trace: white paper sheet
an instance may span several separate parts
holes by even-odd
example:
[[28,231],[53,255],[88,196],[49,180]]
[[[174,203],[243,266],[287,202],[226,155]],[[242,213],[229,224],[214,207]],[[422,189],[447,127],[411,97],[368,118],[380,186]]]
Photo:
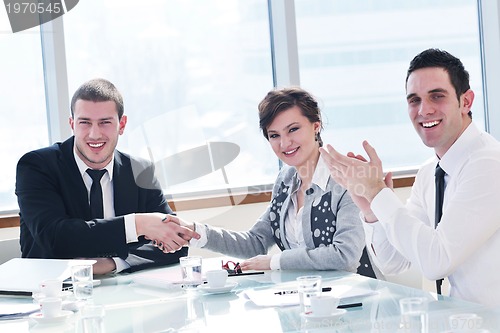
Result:
[[[287,306],[298,305],[300,302],[298,293],[292,287],[287,290],[295,293],[278,294],[279,292],[283,293],[284,288],[270,288],[272,289],[257,290],[253,289],[244,291],[245,296],[254,302],[258,306]],[[345,302],[379,293],[373,290],[354,287],[347,285],[338,285],[332,286],[332,290],[327,292],[323,292],[324,295],[331,295],[341,299],[341,302]]]
[[24,304],[20,304],[15,302],[4,302],[0,304],[0,320],[13,319],[21,318],[40,310],[39,304],[31,303]]

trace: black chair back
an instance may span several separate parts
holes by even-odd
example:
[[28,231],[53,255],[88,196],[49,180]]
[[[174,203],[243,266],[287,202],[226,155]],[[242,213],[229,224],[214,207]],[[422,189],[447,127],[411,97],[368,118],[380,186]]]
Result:
[[360,259],[360,265],[357,270],[357,273],[361,275],[373,278],[377,278],[372,266],[369,256],[365,247],[363,251],[362,255]]

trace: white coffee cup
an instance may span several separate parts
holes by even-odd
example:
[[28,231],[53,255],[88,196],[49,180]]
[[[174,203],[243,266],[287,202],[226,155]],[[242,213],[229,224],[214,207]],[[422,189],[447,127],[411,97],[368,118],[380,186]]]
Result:
[[207,271],[206,273],[206,277],[208,285],[211,288],[220,288],[225,287],[228,276],[228,272],[225,270],[221,269],[219,270],[215,270]]
[[42,294],[46,297],[56,297],[60,296],[62,289],[62,282],[61,280],[53,279],[43,280],[39,285],[39,289],[41,294]]
[[340,299],[334,296],[330,295],[321,295],[317,296],[311,296],[310,301],[311,305],[311,309],[312,315],[319,316],[328,316],[332,314],[337,307],[340,301]]
[[53,318],[59,316],[61,312],[62,306],[62,302],[61,298],[53,297],[45,297],[47,298],[43,298],[39,301],[42,314],[44,318]]

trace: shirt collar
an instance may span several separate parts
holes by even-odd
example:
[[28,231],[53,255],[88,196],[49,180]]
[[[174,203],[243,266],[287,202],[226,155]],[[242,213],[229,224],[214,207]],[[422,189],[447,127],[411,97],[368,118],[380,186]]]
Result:
[[330,177],[330,172],[320,154],[312,179],[312,184],[316,184],[319,187],[324,191],[326,191],[327,184]]
[[478,136],[480,136],[481,132],[475,124],[471,123],[453,144],[444,155],[439,162],[441,168],[449,175],[453,174],[456,170],[456,169],[462,165],[461,161],[467,158],[470,154],[474,146],[474,142]]
[[[89,168],[77,154],[75,148],[73,150],[73,154],[77,165],[79,170],[82,177],[86,174],[86,170],[89,169]],[[110,180],[111,181],[113,177],[114,161],[114,154],[112,158],[112,159],[109,163],[104,169],[106,169]]]

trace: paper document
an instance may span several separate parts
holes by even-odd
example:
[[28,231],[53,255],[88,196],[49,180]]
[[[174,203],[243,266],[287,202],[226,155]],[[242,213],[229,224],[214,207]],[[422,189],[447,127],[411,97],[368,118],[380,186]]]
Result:
[[10,303],[0,303],[0,320],[15,319],[21,318],[27,316],[32,313],[36,312],[40,310],[40,305],[34,303],[22,304],[18,304],[14,302]]
[[[296,291],[296,285],[294,290],[292,287],[289,291],[285,292],[283,288],[275,288],[260,290],[253,289],[244,291],[244,294],[258,306],[288,306],[300,304],[299,294]],[[377,291],[344,285],[332,286],[332,290],[327,292],[323,292],[323,295],[331,295],[341,299],[341,302],[345,302],[350,301],[356,298],[370,296],[378,293]]]
[[183,283],[180,268],[177,270],[155,270],[137,274],[133,277],[133,281],[138,284],[160,288],[165,288],[165,289],[181,287],[182,283]]
[[83,260],[43,259],[20,258],[13,258],[0,266],[0,294],[23,295],[30,295],[38,291],[40,282],[47,279],[57,279],[64,280],[71,277],[71,267],[80,264],[93,264],[96,260]]

